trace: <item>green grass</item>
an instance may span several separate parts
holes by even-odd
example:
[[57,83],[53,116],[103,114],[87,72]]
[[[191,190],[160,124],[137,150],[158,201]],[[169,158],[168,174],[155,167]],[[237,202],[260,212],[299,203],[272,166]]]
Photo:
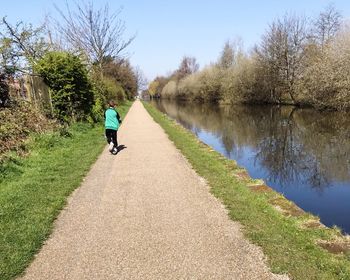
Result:
[[[0,184],[0,280],[12,279],[24,270],[50,233],[55,219],[66,203],[66,199],[80,184],[82,180],[106,144],[104,137],[104,129],[102,125],[92,126],[88,124],[78,123],[70,126],[68,136],[62,137],[57,131],[40,135],[34,135],[28,144],[30,153],[26,158],[14,157],[1,165]],[[124,116],[131,105],[131,101],[117,108],[119,113]]]
[[198,140],[192,133],[180,126],[149,104],[144,103],[145,107],[156,122],[160,124],[168,135],[170,139],[188,160],[198,174],[206,179],[211,188],[211,192],[226,206],[232,219],[240,222],[243,226],[243,231],[246,237],[262,248],[272,271],[276,273],[286,273],[293,279],[350,279],[350,256],[345,254],[333,255],[316,244],[318,240],[329,240],[336,237],[341,238],[339,232],[334,229],[304,229],[299,225],[312,216],[306,213],[299,217],[284,216],[268,202],[274,198],[282,197],[274,191],[261,193],[251,191],[247,186],[249,182],[241,180],[234,176],[235,171],[242,169],[233,161],[225,158]]

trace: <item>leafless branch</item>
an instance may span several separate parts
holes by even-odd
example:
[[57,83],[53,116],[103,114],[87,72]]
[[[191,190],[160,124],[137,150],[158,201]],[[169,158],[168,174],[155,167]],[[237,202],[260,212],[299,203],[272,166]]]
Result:
[[75,11],[73,12],[67,1],[65,11],[61,10],[59,7],[55,6],[61,17],[63,22],[58,24],[58,28],[71,46],[75,49],[85,53],[92,63],[96,63],[101,66],[105,57],[120,58],[127,47],[131,44],[135,37],[135,35],[125,40],[124,37],[125,29],[125,24],[119,17],[122,10],[121,8],[111,14],[107,3],[103,8],[95,9],[92,2],[90,2],[83,4],[76,3]]

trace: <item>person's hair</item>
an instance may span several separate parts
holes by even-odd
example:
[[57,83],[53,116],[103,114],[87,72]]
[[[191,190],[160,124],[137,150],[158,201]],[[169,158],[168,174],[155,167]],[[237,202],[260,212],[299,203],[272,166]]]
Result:
[[108,103],[108,104],[110,107],[114,107],[116,105],[114,101],[115,100],[110,100]]

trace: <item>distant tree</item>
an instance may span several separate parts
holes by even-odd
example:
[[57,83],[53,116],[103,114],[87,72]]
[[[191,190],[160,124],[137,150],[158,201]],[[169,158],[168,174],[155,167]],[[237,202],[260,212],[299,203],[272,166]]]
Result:
[[175,79],[173,75],[168,76],[170,77],[158,76],[148,85],[148,91],[151,97],[161,97],[161,96],[163,89],[168,82],[172,79]]
[[110,57],[104,60],[104,64],[103,73],[104,76],[114,80],[117,84],[121,85],[125,92],[126,96],[129,100],[133,99],[137,93],[138,89],[138,79],[135,72],[130,63],[128,59],[114,59]]
[[238,37],[231,41],[227,40],[225,43],[222,51],[217,62],[217,66],[221,68],[222,69],[228,69],[233,67],[242,56],[244,56],[243,48],[243,44],[241,39],[242,38]]
[[141,91],[141,97],[142,99],[146,99],[149,98],[150,95],[148,89],[145,89]]
[[156,96],[157,94],[157,93],[159,86],[160,83],[156,79],[154,80],[149,84],[148,88],[148,92],[151,98]]
[[124,102],[127,97],[127,95],[124,89],[121,84],[114,79],[115,78],[105,76],[102,81],[102,85],[103,89],[102,90],[103,96],[103,100],[102,98],[104,104],[107,104],[109,100],[113,100],[117,102]]
[[282,102],[284,93],[288,94],[292,102],[296,102],[294,89],[294,85],[302,69],[302,62],[304,55],[304,47],[307,40],[306,23],[306,19],[299,17],[286,15],[283,19],[279,19],[271,24],[268,31],[263,37],[261,45],[257,50],[257,56],[262,68],[264,68],[265,75],[270,93],[271,102]]
[[156,80],[159,84],[159,86],[158,86],[156,94],[159,96],[161,96],[161,93],[164,87],[168,82],[171,79],[163,76],[159,76],[155,78],[157,79]]
[[90,60],[91,62],[96,63],[101,69],[105,57],[121,58],[122,54],[135,38],[134,36],[124,40],[125,24],[119,17],[121,10],[111,13],[107,3],[103,8],[97,9],[94,6],[92,1],[82,5],[76,3],[76,8],[77,12],[72,12],[69,5],[66,6],[66,11],[63,11],[57,7],[56,8],[64,21],[58,23],[59,30],[66,39],[67,42],[75,49],[84,52]]
[[178,71],[177,69],[174,75],[178,81],[179,80],[182,79],[187,76],[198,71],[199,67],[199,65],[196,60],[196,58],[192,57],[184,56],[179,66]]
[[138,91],[142,91],[146,89],[148,84],[147,79],[141,69],[138,66],[134,68],[134,74],[136,78],[138,87]]
[[45,82],[50,88],[52,92],[52,101],[55,117],[62,121],[66,122],[85,119],[91,111],[93,103],[93,96],[92,87],[88,77],[86,66],[81,61],[79,57],[66,52],[49,52],[41,59],[38,62],[35,69],[43,78]]
[[325,45],[322,55],[317,56],[306,68],[302,78],[299,83],[300,91],[302,91],[305,97],[305,102],[321,109],[327,108],[338,109],[350,109],[350,84],[349,80],[350,74],[350,28],[343,27],[342,31],[338,32],[330,44]]
[[336,33],[339,31],[341,24],[342,16],[340,12],[336,10],[333,4],[329,4],[323,12],[321,12],[319,16],[314,23],[313,33],[313,37],[317,40],[316,41],[322,48],[323,49],[325,44],[326,44],[335,37]]
[[162,97],[171,98],[178,98],[179,96],[177,94],[177,82],[173,80],[171,80],[163,87],[162,92]]
[[228,41],[226,41],[226,42],[219,58],[218,62],[218,66],[224,69],[227,69],[233,66],[234,65],[235,53],[233,45]]

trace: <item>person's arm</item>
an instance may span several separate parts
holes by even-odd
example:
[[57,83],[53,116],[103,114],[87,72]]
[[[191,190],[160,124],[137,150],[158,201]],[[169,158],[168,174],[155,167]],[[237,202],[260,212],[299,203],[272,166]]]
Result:
[[118,116],[116,116],[119,123],[121,124],[122,122],[121,118],[118,112],[119,111],[116,111],[117,115]]

